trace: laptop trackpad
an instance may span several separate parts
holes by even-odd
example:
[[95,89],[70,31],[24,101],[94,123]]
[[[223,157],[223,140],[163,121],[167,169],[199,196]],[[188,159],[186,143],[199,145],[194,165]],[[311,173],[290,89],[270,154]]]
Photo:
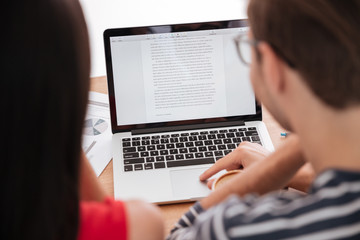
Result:
[[203,183],[199,180],[199,176],[208,168],[195,168],[197,169],[179,170],[174,170],[170,171],[170,175],[172,187],[174,198],[179,199],[184,199],[201,198],[207,196],[210,192],[206,184],[207,183]]

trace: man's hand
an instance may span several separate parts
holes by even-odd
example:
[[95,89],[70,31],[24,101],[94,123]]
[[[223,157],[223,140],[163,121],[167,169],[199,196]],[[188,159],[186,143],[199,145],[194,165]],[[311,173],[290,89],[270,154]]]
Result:
[[[200,177],[200,181],[205,181],[218,172],[225,169],[229,171],[235,169],[246,168],[255,162],[260,161],[266,158],[270,153],[270,152],[260,145],[255,143],[246,142],[242,142],[235,150],[216,162],[213,166],[204,172]],[[212,184],[215,179],[212,179],[207,182],[208,187],[211,188]]]

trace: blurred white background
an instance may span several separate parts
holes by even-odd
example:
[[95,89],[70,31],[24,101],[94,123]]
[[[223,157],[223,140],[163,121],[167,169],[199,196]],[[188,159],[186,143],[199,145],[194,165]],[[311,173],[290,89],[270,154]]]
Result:
[[182,23],[225,20],[247,18],[246,9],[248,0],[80,0],[88,26],[90,39],[92,64],[91,77],[102,76],[106,75],[103,39],[103,31],[108,28],[112,28],[166,24]]

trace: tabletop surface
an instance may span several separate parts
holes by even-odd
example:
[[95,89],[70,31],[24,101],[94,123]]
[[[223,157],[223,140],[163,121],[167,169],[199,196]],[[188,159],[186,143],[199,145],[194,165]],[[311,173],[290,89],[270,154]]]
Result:
[[[179,204],[172,204],[159,206],[164,218],[165,222],[165,234],[167,235],[177,221],[188,209],[193,203],[183,203]],[[275,148],[279,146],[284,139],[280,137],[280,133],[284,131],[279,125],[273,118],[266,109],[263,108],[263,120],[266,125]],[[99,177],[101,183],[108,194],[112,196],[114,195],[113,182],[113,164],[111,160]],[[108,94],[106,77],[98,77],[96,78],[91,78],[90,92],[91,91]]]

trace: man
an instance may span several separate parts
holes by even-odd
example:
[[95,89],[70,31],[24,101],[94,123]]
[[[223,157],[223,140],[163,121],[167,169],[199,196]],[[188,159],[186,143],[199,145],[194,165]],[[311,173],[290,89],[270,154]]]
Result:
[[[222,169],[234,169],[243,166],[246,170],[194,206],[178,221],[168,239],[355,239],[360,239],[360,30],[360,0],[265,0],[250,0],[248,11],[251,32],[248,40],[241,39],[237,40],[238,44],[247,44],[252,47],[251,80],[257,96],[283,127],[293,132],[285,144],[264,160],[261,148],[248,143],[242,144],[232,153],[220,160],[199,178],[204,181]],[[282,194],[268,192],[285,187],[298,171],[306,162],[312,166],[316,176],[310,187],[307,196],[290,192]]]

